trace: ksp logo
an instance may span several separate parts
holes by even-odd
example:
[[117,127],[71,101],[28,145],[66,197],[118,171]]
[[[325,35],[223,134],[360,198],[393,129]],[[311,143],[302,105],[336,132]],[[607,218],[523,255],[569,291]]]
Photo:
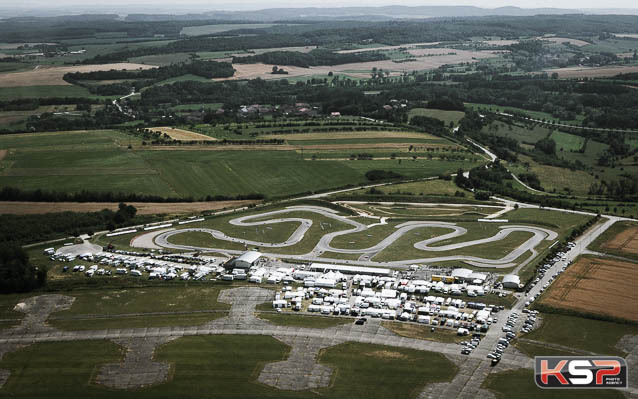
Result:
[[623,358],[607,356],[578,356],[574,357],[546,356],[537,356],[535,360],[535,381],[538,386],[544,388],[628,388],[627,364]]

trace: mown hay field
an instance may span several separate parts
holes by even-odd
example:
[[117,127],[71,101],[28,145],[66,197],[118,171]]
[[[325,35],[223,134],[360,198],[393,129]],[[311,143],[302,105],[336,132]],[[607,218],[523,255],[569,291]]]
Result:
[[615,250],[632,254],[638,254],[638,226],[634,225],[634,226],[628,228],[618,234],[610,240],[603,244],[603,248]]
[[202,134],[182,129],[170,127],[154,127],[149,130],[155,131],[159,131],[162,133],[169,135],[172,139],[180,141],[218,141],[215,138]]
[[634,73],[638,72],[638,66],[611,66],[607,67],[570,67],[545,70],[549,74],[557,73],[560,78],[569,78],[592,77],[594,78],[599,77],[605,77],[614,76],[619,74]]
[[591,257],[581,257],[565,271],[543,296],[540,303],[555,308],[590,314],[608,316],[633,321],[638,321],[638,293],[635,289],[638,285],[638,264],[614,259],[607,259]]

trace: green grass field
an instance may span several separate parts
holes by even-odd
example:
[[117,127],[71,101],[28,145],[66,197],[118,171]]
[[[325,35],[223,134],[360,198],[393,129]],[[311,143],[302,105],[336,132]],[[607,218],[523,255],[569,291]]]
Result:
[[[0,149],[11,149],[2,162],[0,186],[11,186],[29,190],[38,189],[76,192],[81,190],[143,193],[167,197],[204,197],[208,195],[234,195],[256,193],[277,197],[356,184],[366,183],[365,173],[373,169],[393,170],[407,178],[418,178],[451,173],[468,164],[462,161],[420,159],[415,161],[383,160],[359,161],[323,161],[314,163],[311,167],[296,151],[211,151],[204,148],[200,150],[147,150],[138,140],[114,131],[90,131],[92,132],[47,133],[23,135],[7,135],[0,137]],[[133,145],[132,151],[126,148],[129,142]]]
[[535,399],[539,397],[553,399],[578,399],[586,397],[589,398],[615,398],[620,399],[625,397],[620,390],[588,390],[566,389],[559,390],[543,389],[537,387],[534,381],[534,371],[530,369],[519,369],[489,374],[482,387],[487,388],[496,394],[497,398],[509,398],[513,397],[525,399]]
[[243,29],[259,29],[268,28],[279,24],[262,24],[256,23],[254,24],[220,24],[210,25],[194,26],[184,27],[179,34],[188,36],[209,35],[228,31],[232,30]]
[[485,208],[474,206],[451,206],[446,204],[418,207],[420,206],[400,205],[360,204],[357,204],[353,206],[366,211],[376,216],[386,217],[411,218],[419,219],[426,218],[434,218],[437,220],[445,219],[446,221],[465,220],[472,218],[484,217],[503,208]]
[[[217,229],[230,236],[250,240],[268,242],[282,242],[289,238],[299,225],[298,223],[281,223],[256,227],[233,226],[227,222],[231,219],[248,214],[258,214],[265,211],[254,211],[249,213],[235,214],[212,219],[204,222],[189,224],[188,227],[204,227]],[[322,236],[331,232],[340,231],[350,227],[345,224],[317,214],[305,212],[290,212],[280,216],[288,218],[304,218],[313,220],[313,224],[307,232],[301,242],[293,246],[277,248],[263,248],[263,250],[284,254],[306,254],[314,248]],[[245,250],[245,245],[216,239],[205,233],[183,233],[171,237],[170,242],[175,244],[201,246],[200,247]],[[256,218],[249,221],[266,220],[262,218]]]
[[186,104],[174,106],[169,109],[176,111],[190,111],[192,110],[197,111],[203,109],[211,109],[215,110],[219,109],[224,105],[221,103],[200,103],[196,104]]
[[[409,220],[441,220],[455,223],[468,229],[467,234],[434,244],[438,246],[464,242],[492,236],[502,229],[498,223],[481,223],[474,220],[496,211],[491,208],[487,210],[475,207],[447,208],[443,205],[433,208],[407,208],[403,206],[385,207],[373,204],[364,204],[357,207],[376,215],[389,217],[387,224],[375,226],[365,231],[335,237],[330,244],[335,248],[346,249],[364,249],[377,244],[384,238],[396,231],[396,226]],[[436,228],[420,228],[414,229],[374,257],[373,261],[392,261],[421,258],[460,255],[476,256],[494,259],[504,256],[533,236],[527,232],[513,232],[496,244],[486,243],[450,251],[436,252],[426,252],[415,249],[413,245],[417,242],[444,234],[449,233],[450,229]],[[235,226],[228,223],[231,219],[250,214],[258,215],[267,211],[259,209],[230,215],[218,216],[186,227],[191,228],[210,228],[218,230],[232,237],[249,240],[277,243],[285,241],[298,228],[298,223],[290,222],[254,227]],[[279,216],[289,218],[303,218],[312,220],[313,224],[300,243],[291,246],[278,248],[260,248],[264,251],[282,254],[299,255],[308,253],[315,247],[321,237],[327,233],[349,229],[347,225],[314,213],[293,211]],[[508,212],[505,217],[511,216],[510,223],[534,225],[554,230],[562,237],[572,229],[588,220],[587,216],[535,209],[520,209]],[[246,250],[246,245],[213,238],[210,234],[199,232],[185,232],[171,237],[169,241],[174,244],[233,250]],[[359,255],[328,253],[324,253],[323,257],[356,260]],[[549,241],[544,241],[535,249],[542,251],[553,243]],[[354,220],[367,224],[373,223],[370,219],[356,218]],[[276,216],[254,218],[249,221],[269,220]],[[121,239],[128,242],[134,233]],[[520,262],[530,255],[528,253],[521,255]],[[553,222],[538,222],[541,220],[550,220]],[[107,243],[99,241],[100,246]]]
[[160,66],[164,66],[176,63],[186,62],[190,60],[190,54],[186,53],[169,53],[165,54],[153,55],[129,58],[129,62],[143,64],[153,65]]
[[99,97],[89,93],[88,89],[75,85],[53,85],[51,86],[34,86],[12,87],[0,87],[0,101],[5,101],[17,99],[30,98],[66,97],[84,97],[97,98]]
[[[572,170],[559,167],[540,164],[533,161],[531,157],[520,155],[518,163],[510,165],[509,169],[517,175],[531,172],[536,174],[539,178],[542,187],[548,192],[564,192],[566,188],[572,193],[578,195],[586,195],[593,180],[593,176],[586,172],[581,170]],[[570,155],[577,155],[582,157],[582,154],[575,154],[571,153]],[[526,167],[525,163],[529,164],[529,168]]]
[[557,232],[560,236],[571,231],[574,228],[588,221],[591,216],[549,210],[545,209],[537,209],[523,208],[510,211],[504,214],[502,218],[507,218],[510,224],[518,223],[527,224],[535,224],[546,227]]
[[579,352],[572,351],[559,349],[547,346],[542,343],[537,343],[523,342],[519,341],[515,343],[516,348],[530,357],[541,356],[577,356]]
[[[155,327],[197,325],[225,316],[230,305],[217,302],[218,292],[231,287],[224,285],[178,283],[171,285],[161,285],[133,288],[135,284],[132,280],[132,284],[123,284],[123,288],[101,288],[84,289],[57,293],[74,297],[75,299],[70,309],[52,314],[50,324],[64,330],[84,330],[116,328]],[[19,320],[25,317],[23,313],[13,311],[13,307],[20,301],[38,294],[29,293],[4,295],[0,299],[0,319]],[[67,272],[64,277],[85,282],[85,286],[91,286],[83,275]],[[120,279],[120,276],[113,276],[108,279]],[[86,262],[74,262],[80,264]]]
[[518,125],[508,124],[501,122],[493,122],[493,123],[483,128],[483,131],[503,137],[508,137],[517,140],[519,143],[524,144],[532,145],[538,141],[546,137],[552,133],[552,130],[538,125],[528,128]]
[[466,103],[465,103],[466,107],[474,110],[485,109],[492,112],[502,112],[507,113],[516,112],[526,114],[529,118],[541,120],[553,121],[571,124],[578,124],[584,119],[584,115],[577,115],[576,120],[561,120],[552,116],[551,114],[539,111],[533,111],[515,107],[495,105],[495,104]]
[[580,151],[583,147],[585,143],[585,138],[571,134],[558,131],[553,131],[550,137],[552,139],[556,142],[556,147],[557,151],[562,152],[571,152]]
[[342,318],[307,315],[303,315],[295,313],[285,312],[281,313],[259,312],[256,316],[277,325],[310,328],[328,328],[340,325],[352,323],[355,321],[350,318],[340,317]]
[[[395,242],[379,253],[373,260],[378,261],[403,260],[456,255],[475,256],[490,259],[498,259],[508,254],[531,237],[531,233],[523,232],[513,232],[497,243],[489,243],[470,246],[454,250],[438,252],[430,251],[426,252],[414,248],[414,244],[423,240],[448,233],[452,230],[437,228],[423,228],[413,230],[402,239]],[[457,223],[468,229],[468,233],[462,236],[433,244],[433,247],[469,241],[476,239],[490,237],[499,231],[497,224],[475,223]],[[524,254],[523,259],[530,255]],[[545,243],[538,246],[542,248]]]
[[203,286],[199,285],[189,286],[185,283],[177,286],[129,289],[107,290],[75,291],[69,294],[76,298],[72,306],[69,310],[56,313],[57,317],[65,317],[91,315],[118,315],[136,313],[142,313],[209,310],[229,310],[230,305],[217,302],[217,297],[221,289],[228,288],[224,286]]
[[[451,173],[463,165],[462,161],[420,160],[399,163],[391,160],[365,161],[324,161],[316,163],[311,167],[294,151],[168,151],[150,151],[139,145],[139,140],[110,130],[97,132],[45,133],[34,135],[13,135],[0,137],[0,149],[12,149],[2,163],[3,174],[0,178],[0,186],[12,186],[29,190],[40,189],[60,191],[81,191],[141,192],[163,196],[179,196],[234,195],[252,193],[261,193],[271,196],[281,196],[366,182],[365,173],[372,169],[393,170],[407,177],[423,177]],[[126,150],[129,139],[135,146],[133,150]]]
[[149,88],[149,87],[165,85],[172,84],[178,82],[191,81],[207,83],[211,81],[211,80],[204,77],[199,76],[190,74],[180,76],[171,78],[158,82],[151,86],[147,87],[141,90],[143,91]]
[[539,328],[522,337],[527,339],[567,346],[577,349],[607,355],[626,356],[623,352],[615,347],[618,341],[625,335],[629,334],[634,335],[638,333],[638,326],[588,319],[580,317],[557,314],[542,314],[542,323]]
[[441,342],[452,343],[460,342],[466,340],[467,338],[457,334],[455,330],[440,328],[435,328],[433,332],[431,327],[413,323],[401,322],[389,322],[383,321],[382,325],[397,334],[404,337],[424,340]]
[[122,317],[96,318],[50,319],[47,323],[57,329],[70,331],[85,330],[119,329],[126,328],[151,328],[181,326],[198,326],[222,317],[227,316],[228,312],[217,312],[213,313],[195,313],[163,315],[153,315]]
[[459,122],[463,117],[465,113],[461,111],[450,111],[433,109],[419,108],[412,108],[407,116],[411,119],[414,116],[427,116],[427,117],[439,119],[445,122],[446,127],[451,123],[457,126]]
[[[229,398],[314,398],[318,397],[339,398],[346,396],[353,398],[395,398],[414,397],[428,383],[449,381],[456,372],[456,367],[440,354],[375,345],[347,343],[325,349],[320,353],[319,362],[334,368],[331,387],[299,392],[279,390],[256,382],[264,364],[284,360],[287,356],[289,347],[271,337],[259,336],[195,336],[182,338],[161,346],[157,351],[153,360],[172,363],[170,380],[163,384],[131,391],[117,391],[117,398],[167,398],[184,397],[186,391],[188,397]],[[93,382],[102,364],[118,362],[123,356],[121,347],[108,341],[97,341],[38,343],[4,356],[0,367],[11,370],[11,375],[3,388],[4,394],[11,396],[59,398],[77,397],[112,398],[114,391]],[[384,370],[383,379],[379,379],[379,370]]]
[[407,192],[417,195],[448,195],[453,196],[458,191],[465,191],[462,189],[458,188],[454,182],[450,180],[434,179],[436,180],[428,180],[415,182],[394,184],[378,188],[377,189],[386,194],[392,194],[396,192],[406,193]]

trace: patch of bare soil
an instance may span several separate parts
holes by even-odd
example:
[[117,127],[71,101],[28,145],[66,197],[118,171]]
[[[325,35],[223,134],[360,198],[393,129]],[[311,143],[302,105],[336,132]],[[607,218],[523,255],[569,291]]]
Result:
[[364,353],[368,356],[385,359],[406,359],[409,357],[399,352],[384,350],[378,350],[376,351],[368,352]]

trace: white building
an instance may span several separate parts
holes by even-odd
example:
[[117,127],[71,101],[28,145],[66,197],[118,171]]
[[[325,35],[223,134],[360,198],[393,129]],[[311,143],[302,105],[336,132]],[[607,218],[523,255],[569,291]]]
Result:
[[255,263],[262,255],[260,252],[254,251],[247,251],[233,261],[233,266],[236,268],[248,269],[254,265]]
[[504,288],[507,288],[518,289],[520,285],[520,277],[517,275],[512,274],[508,274],[503,277],[502,284]]

